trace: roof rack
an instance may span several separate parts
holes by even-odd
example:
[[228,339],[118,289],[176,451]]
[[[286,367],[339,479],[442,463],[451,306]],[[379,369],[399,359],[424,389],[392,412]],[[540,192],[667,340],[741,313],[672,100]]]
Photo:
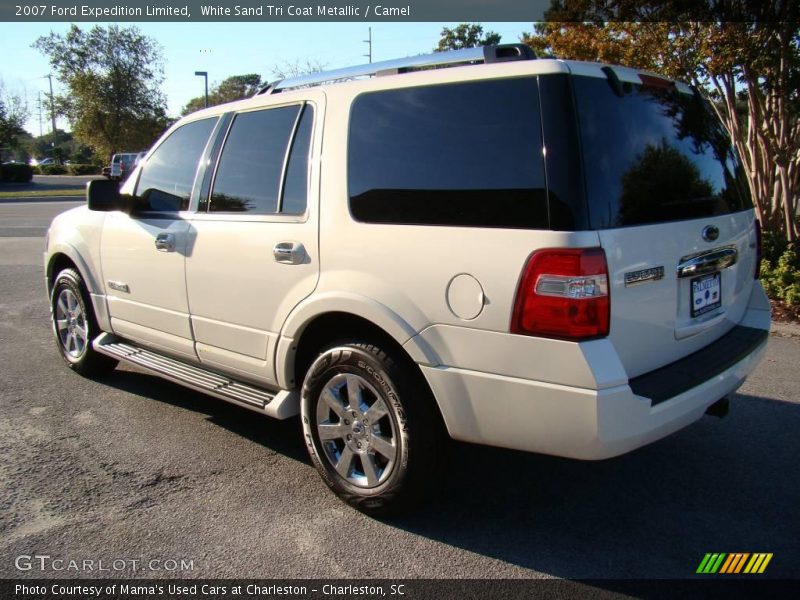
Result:
[[523,44],[503,44],[435,53],[360,65],[304,75],[276,81],[259,90],[256,95],[279,93],[284,90],[361,77],[402,73],[410,70],[428,67],[453,66],[474,63],[491,63],[535,59],[536,55],[530,47]]

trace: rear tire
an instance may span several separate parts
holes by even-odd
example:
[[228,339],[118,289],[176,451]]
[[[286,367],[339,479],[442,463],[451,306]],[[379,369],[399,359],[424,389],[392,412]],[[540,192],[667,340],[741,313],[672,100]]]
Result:
[[375,345],[350,341],[338,344],[322,352],[309,368],[303,384],[301,414],[307,448],[313,463],[328,486],[343,500],[360,511],[381,517],[402,510],[420,499],[432,482],[438,465],[440,434],[440,422],[429,391],[411,367]]
[[53,330],[60,353],[69,368],[87,377],[95,377],[108,373],[116,367],[118,361],[96,352],[92,346],[92,342],[101,332],[97,323],[90,300],[81,276],[76,270],[70,268],[60,271],[55,280],[51,297],[51,317]]

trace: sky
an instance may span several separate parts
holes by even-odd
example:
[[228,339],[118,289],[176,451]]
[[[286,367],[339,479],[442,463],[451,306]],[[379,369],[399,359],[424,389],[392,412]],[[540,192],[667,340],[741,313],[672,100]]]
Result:
[[[231,75],[258,73],[266,80],[274,79],[272,70],[275,65],[309,61],[322,64],[330,69],[366,63],[368,27],[372,27],[373,62],[430,52],[439,40],[442,27],[455,27],[458,23],[134,23],[143,33],[156,39],[162,46],[165,63],[163,90],[167,97],[169,114],[176,117],[190,99],[203,94],[203,78],[194,75],[194,71],[208,71],[209,87]],[[70,23],[5,23],[0,24],[0,77],[7,91],[27,96],[31,115],[25,128],[34,135],[40,135],[38,103],[39,92],[48,92],[49,63],[39,51],[30,47],[36,39],[53,31],[63,33],[69,29]],[[482,23],[484,30],[500,33],[504,43],[518,42],[521,33],[532,29],[531,23]],[[45,134],[50,130],[49,115],[45,108],[41,123]],[[64,90],[54,77],[53,84],[56,95]],[[59,119],[58,128],[68,129],[67,123]],[[92,24],[86,23],[78,25],[85,29]]]

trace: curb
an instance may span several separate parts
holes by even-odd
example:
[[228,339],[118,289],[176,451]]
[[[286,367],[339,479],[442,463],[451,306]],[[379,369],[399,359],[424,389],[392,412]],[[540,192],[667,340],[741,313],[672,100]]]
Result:
[[780,322],[772,322],[770,330],[770,334],[780,337],[800,337],[800,324]]

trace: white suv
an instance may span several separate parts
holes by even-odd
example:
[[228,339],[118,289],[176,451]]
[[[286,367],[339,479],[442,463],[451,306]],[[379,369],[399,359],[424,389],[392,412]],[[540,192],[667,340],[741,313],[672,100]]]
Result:
[[87,205],[54,219],[44,260],[56,339],[66,364],[83,375],[101,373],[123,360],[200,391],[281,420],[300,413],[309,454],[328,485],[345,500],[365,511],[380,512],[405,504],[431,481],[442,437],[587,460],[617,456],[667,435],[711,412],[718,413],[763,356],[771,310],[758,279],[759,231],[740,164],[722,127],[698,92],[682,84],[623,67],[534,58],[523,45],[458,51],[283,80],[248,99],[192,113],[169,129],[119,191],[113,181],[90,182]]

